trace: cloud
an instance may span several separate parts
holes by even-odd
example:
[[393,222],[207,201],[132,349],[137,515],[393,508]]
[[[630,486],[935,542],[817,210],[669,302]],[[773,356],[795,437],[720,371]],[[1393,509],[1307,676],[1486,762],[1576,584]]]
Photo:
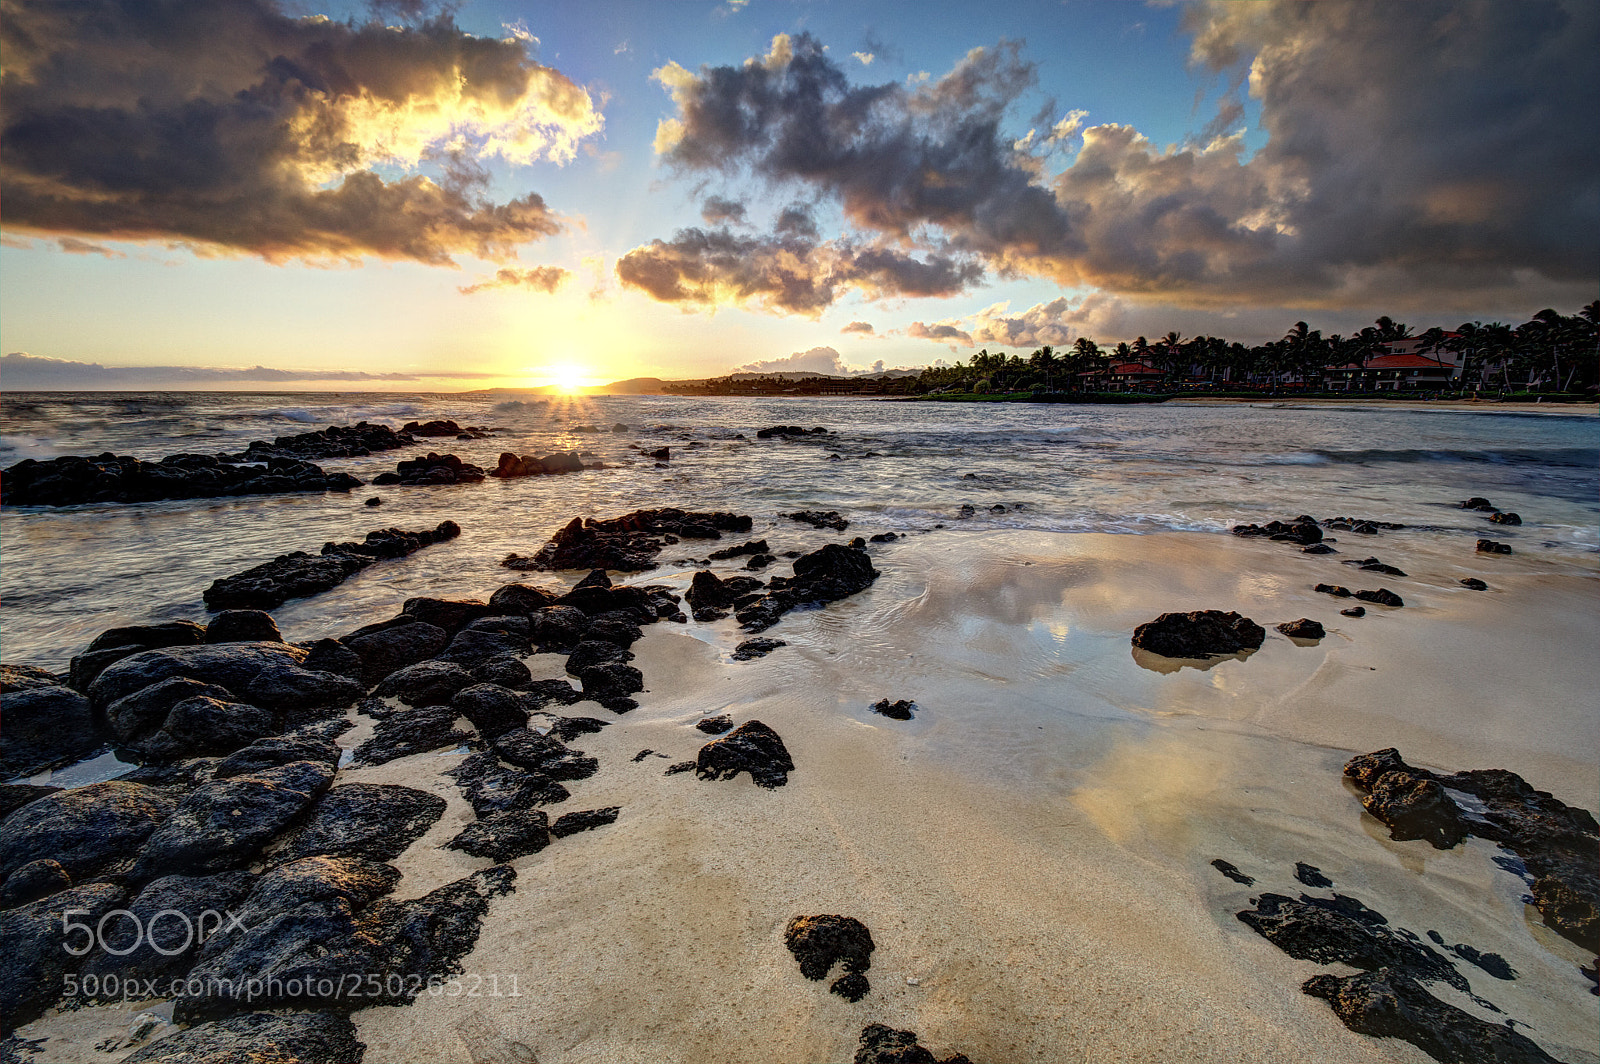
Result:
[[818,346],[802,352],[796,352],[784,358],[753,362],[740,366],[736,372],[751,373],[806,372],[834,376],[846,376],[859,371],[854,371],[846,364],[838,351],[830,346]]
[[110,367],[99,363],[74,361],[14,352],[0,356],[0,380],[7,391],[32,390],[66,390],[125,387],[129,388],[240,383],[282,383],[326,381],[349,382],[408,382],[439,378],[468,380],[493,379],[500,375],[489,373],[447,370],[410,373],[399,372],[371,373],[355,370],[296,370],[257,366],[244,368],[175,366],[144,366]]
[[[1041,137],[1005,132],[1006,113],[1034,88],[1034,70],[1013,41],[975,50],[940,78],[858,86],[809,34],[776,36],[766,54],[736,66],[658,69],[676,112],[657,127],[656,150],[679,172],[758,180],[837,204],[853,229],[900,246],[976,256],[992,271],[1108,290],[1131,300],[1213,310],[1266,304],[1322,308],[1454,308],[1471,313],[1524,312],[1525,306],[1582,302],[1593,294],[1592,233],[1600,228],[1600,173],[1584,131],[1600,108],[1600,84],[1588,73],[1600,44],[1600,6],[1575,0],[1309,4],[1268,0],[1254,4],[1198,3],[1185,13],[1196,66],[1238,79],[1256,103],[1267,141],[1253,153],[1244,146],[1241,97],[1228,92],[1199,141],[1161,149],[1128,125],[1087,125],[1082,111],[1070,111]],[[1052,151],[1081,137],[1082,147],[1066,164],[1051,168]]]
[[526,269],[500,268],[492,279],[467,286],[458,287],[458,291],[468,295],[487,290],[503,288],[525,288],[551,295],[572,276],[571,271],[556,266],[542,266]]
[[946,320],[929,325],[921,321],[913,321],[906,330],[906,335],[912,338],[932,340],[948,344],[954,350],[957,345],[973,346],[973,338],[969,332],[961,328],[955,320]]
[[102,245],[82,240],[75,237],[68,236],[58,238],[56,242],[60,251],[70,254],[92,254],[114,259],[126,257],[124,253],[106,247]]
[[850,333],[866,335],[873,335],[875,331],[871,323],[864,321],[852,321],[839,330],[843,333]]
[[874,299],[889,296],[953,296],[981,277],[981,268],[969,260],[932,254],[921,260],[884,246],[857,247],[847,242],[818,243],[801,235],[739,236],[726,229],[681,229],[670,242],[656,239],[621,256],[615,271],[624,285],[641,290],[659,302],[678,304],[693,309],[754,305],[773,313],[817,316],[847,290],[856,290]]
[[712,195],[703,203],[701,214],[706,223],[712,225],[726,223],[743,224],[745,221],[746,209],[743,203]]
[[864,66],[870,66],[875,59],[875,55],[871,52],[856,51],[851,53],[852,57],[858,60]]
[[73,4],[7,4],[0,37],[7,59],[0,113],[5,151],[0,157],[7,227],[88,238],[174,241],[269,259],[408,259],[440,266],[460,252],[503,261],[519,245],[560,231],[562,224],[536,193],[494,203],[482,161],[571,160],[580,142],[601,130],[602,119],[588,93],[560,72],[529,57],[525,40],[469,37],[445,13],[402,26],[290,17],[272,0],[174,0],[157,8],[132,0],[89,0]]

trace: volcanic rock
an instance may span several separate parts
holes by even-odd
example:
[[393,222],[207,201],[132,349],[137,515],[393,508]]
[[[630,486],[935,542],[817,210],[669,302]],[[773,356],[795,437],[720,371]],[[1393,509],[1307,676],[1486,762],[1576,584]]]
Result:
[[1319,640],[1325,637],[1326,633],[1322,625],[1314,620],[1303,618],[1298,620],[1277,625],[1276,629],[1280,632],[1293,638]]
[[375,861],[389,861],[399,856],[443,815],[447,804],[444,799],[424,791],[397,785],[350,783],[331,789],[314,805],[304,825],[274,858],[279,864],[314,856],[357,857]]
[[1137,627],[1131,640],[1135,647],[1167,657],[1197,659],[1258,649],[1265,639],[1265,629],[1236,612],[1208,610],[1185,613],[1168,613]]
[[781,738],[770,728],[760,721],[752,720],[747,722],[731,733],[702,747],[697,758],[696,771],[699,778],[708,780],[733,779],[740,771],[748,771],[754,784],[771,790],[786,784],[788,773],[794,770],[794,764]]
[[102,502],[134,503],[161,500],[330,491],[347,492],[362,483],[346,473],[328,473],[312,463],[286,458],[273,458],[264,466],[226,462],[213,455],[183,454],[168,456],[155,463],[107,452],[92,457],[65,456],[42,462],[27,458],[0,474],[0,502],[7,505],[60,506]]

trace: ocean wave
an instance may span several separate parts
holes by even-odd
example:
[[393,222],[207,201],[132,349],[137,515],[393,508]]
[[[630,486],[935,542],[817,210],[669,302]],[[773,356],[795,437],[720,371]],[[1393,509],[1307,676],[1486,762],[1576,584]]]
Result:
[[1535,465],[1568,468],[1593,468],[1600,463],[1600,449],[1584,448],[1517,449],[1493,449],[1473,450],[1448,448],[1434,449],[1411,448],[1401,449],[1368,448],[1355,450],[1320,450],[1312,452],[1329,462],[1344,464],[1470,462],[1475,463]]

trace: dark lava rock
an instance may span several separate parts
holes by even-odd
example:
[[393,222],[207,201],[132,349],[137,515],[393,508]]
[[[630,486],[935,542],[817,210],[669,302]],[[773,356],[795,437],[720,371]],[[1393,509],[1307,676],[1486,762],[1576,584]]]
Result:
[[161,500],[330,491],[347,492],[362,482],[347,474],[329,473],[308,462],[285,458],[271,459],[265,467],[219,460],[218,456],[198,454],[170,455],[156,462],[142,462],[136,458],[106,452],[92,457],[64,456],[43,462],[27,458],[6,470],[0,480],[0,502],[7,505],[60,506],[107,501],[132,503]]
[[474,682],[491,684],[514,690],[524,690],[532,684],[532,674],[526,665],[516,656],[509,654],[503,654],[489,658],[472,666],[470,676]]
[[11,690],[0,697],[0,777],[6,778],[30,776],[44,770],[71,764],[91,755],[106,744],[97,733],[89,701],[77,691],[60,684]]
[[37,667],[24,665],[0,664],[0,693],[8,693],[44,687],[67,685],[67,679]]
[[1380,776],[1361,802],[1366,810],[1389,827],[1391,838],[1399,841],[1424,839],[1439,849],[1447,849],[1459,843],[1469,833],[1460,809],[1448,796],[1441,785],[1429,776],[1402,771],[1389,771]]
[[703,570],[695,572],[685,599],[694,610],[725,609],[732,605],[736,596],[731,590],[725,587],[721,579],[709,571]]
[[485,478],[485,472],[480,467],[464,462],[454,454],[439,454],[430,451],[427,455],[398,462],[394,472],[380,474],[372,480],[374,485],[428,486],[482,482]]
[[489,600],[489,605],[498,613],[504,615],[518,614],[527,616],[554,604],[559,597],[556,593],[544,588],[517,583],[505,585],[496,590]]
[[629,696],[645,689],[643,675],[639,669],[621,662],[610,662],[586,667],[575,674],[582,681],[584,697],[597,702],[614,712],[625,713],[637,707],[637,702]]
[[694,513],[672,508],[639,511],[603,521],[574,519],[554,535],[531,559],[513,555],[504,562],[508,567],[543,570],[596,569],[630,572],[655,568],[655,556],[666,544],[666,536],[716,539],[723,532],[748,532],[753,524],[749,516],[718,512]]
[[1296,862],[1295,871],[1295,878],[1304,885],[1315,888],[1329,888],[1333,887],[1333,882],[1316,867],[1302,862]]
[[1239,911],[1236,917],[1294,958],[1325,964],[1338,962],[1369,971],[1392,967],[1421,978],[1440,981],[1465,992],[1470,987],[1447,958],[1415,939],[1406,937],[1391,929],[1382,916],[1352,900],[1337,896],[1331,901],[1302,895],[1298,900],[1274,893],[1263,893],[1258,900],[1256,909]]
[[220,461],[269,463],[272,459],[319,459],[341,457],[363,457],[370,454],[415,445],[416,439],[409,433],[396,431],[387,426],[363,421],[353,426],[333,426],[326,429],[275,438],[274,442],[254,441],[239,455],[218,455]]
[[679,774],[695,770],[697,766],[696,761],[684,761],[677,762],[669,766],[664,770],[663,775],[668,776]]
[[207,607],[213,610],[270,610],[293,598],[305,597],[327,591],[378,560],[404,557],[424,547],[458,537],[461,529],[454,521],[446,520],[433,529],[413,532],[392,528],[368,532],[363,543],[325,543],[318,556],[296,551],[234,575],[216,580],[203,594]]
[[1508,555],[1513,553],[1512,548],[1507,544],[1486,539],[1478,539],[1476,546],[1476,552]]
[[626,649],[613,643],[589,639],[579,643],[568,656],[566,670],[573,675],[580,675],[584,669],[594,666],[614,662],[624,662],[633,659],[634,655]]
[[964,1054],[958,1053],[941,1060],[918,1042],[916,1032],[895,1029],[873,1022],[862,1029],[853,1064],[973,1064]]
[[138,880],[162,874],[203,874],[229,870],[251,859],[269,841],[295,822],[330,785],[335,772],[324,763],[300,761],[244,776],[203,784],[186,796],[171,815],[150,836],[132,875]]
[[875,704],[871,708],[879,714],[894,719],[903,721],[912,719],[915,702],[901,700],[891,703],[886,697]]
[[1479,968],[1495,978],[1504,981],[1515,981],[1519,975],[1501,955],[1490,952],[1482,952],[1467,944],[1461,943],[1453,945],[1446,944],[1438,932],[1430,930],[1427,936],[1448,953]]
[[1463,501],[1458,504],[1459,508],[1472,510],[1485,511],[1494,511],[1497,509],[1490,501],[1485,498],[1475,496]]
[[843,531],[848,527],[849,522],[836,511],[797,511],[786,513],[780,513],[779,517],[785,517],[800,523],[804,523],[816,528]]
[[1363,571],[1376,572],[1387,575],[1406,576],[1405,572],[1393,566],[1382,563],[1377,557],[1370,557],[1363,559],[1345,560],[1342,564],[1353,566]]
[[53,786],[22,784],[0,784],[0,821],[16,810],[44,796],[60,792],[62,788]]
[[0,887],[0,909],[9,909],[21,906],[70,888],[73,884],[71,877],[58,862],[50,859],[39,859],[31,862],[12,872]]
[[534,611],[530,616],[530,637],[540,650],[569,650],[583,639],[591,624],[588,614],[574,607],[561,605],[553,605]]
[[1303,546],[1319,543],[1323,537],[1322,531],[1313,518],[1303,517],[1290,522],[1273,520],[1264,525],[1246,524],[1234,526],[1231,530],[1232,534],[1242,537],[1266,537],[1276,541],[1297,543]]
[[362,677],[370,683],[376,683],[398,669],[430,658],[444,650],[451,640],[449,634],[436,626],[405,617],[403,622],[374,630],[372,625],[340,640],[362,659]]
[[1335,597],[1346,598],[1353,597],[1349,589],[1342,586],[1325,584],[1320,583],[1314,586],[1314,591],[1331,595]]
[[[1593,856],[1600,843],[1600,826],[1586,809],[1568,806],[1548,793],[1535,790],[1518,775],[1501,769],[1475,770],[1441,775],[1406,764],[1393,747],[1350,759],[1343,772],[1368,796],[1362,802],[1378,818],[1417,811],[1420,816],[1435,815],[1443,821],[1429,841],[1445,841],[1459,834],[1476,834],[1499,844],[1520,858],[1532,882],[1534,903],[1551,929],[1588,949],[1600,949],[1600,873]],[[1478,808],[1466,816],[1442,789],[1460,791],[1477,799]],[[1420,826],[1407,823],[1400,830],[1427,831],[1434,827],[1424,819]],[[1427,782],[1441,788],[1438,802]]]
[[172,814],[178,802],[163,790],[120,781],[110,781],[49,793],[16,810],[0,823],[0,877],[8,876],[22,866],[40,859],[54,859],[77,882],[131,860],[156,828]]
[[241,702],[277,712],[279,723],[288,724],[318,709],[350,705],[365,692],[362,684],[344,676],[303,668],[307,651],[290,644],[260,642],[207,645],[142,651],[106,667],[86,693],[96,709],[104,709],[132,693],[174,677],[183,677],[219,687]]
[[412,421],[405,424],[400,431],[415,437],[433,437],[463,439],[486,438],[492,434],[487,428],[471,426],[461,427],[453,420],[431,420],[424,423]]
[[798,607],[831,602],[848,597],[868,587],[879,575],[865,550],[829,543],[819,550],[801,556],[793,562],[793,578],[773,578],[767,594],[735,611],[742,628],[756,633],[770,627],[787,612]]
[[711,552],[708,557],[713,560],[719,560],[748,555],[760,555],[769,553],[770,548],[766,539],[748,541],[740,545]]
[[609,825],[615,822],[620,811],[620,807],[612,806],[597,809],[567,813],[558,818],[550,827],[550,834],[556,838],[563,838],[573,834]]
[[104,991],[97,1000],[116,1002],[124,985],[131,979],[164,981],[183,974],[197,960],[206,935],[226,923],[225,913],[235,908],[252,887],[257,876],[243,870],[208,876],[170,875],[151,881],[126,908],[133,916],[109,921],[97,933],[99,948],[90,954],[81,975],[94,977]]
[[1494,523],[1511,526],[1518,526],[1524,523],[1518,514],[1513,512],[1498,512],[1490,515],[1488,519]]
[[1239,870],[1235,865],[1221,858],[1211,860],[1211,865],[1227,878],[1237,883],[1247,886],[1254,885],[1255,879]]
[[431,705],[393,713],[378,723],[372,736],[353,751],[353,758],[359,763],[369,765],[383,764],[413,754],[458,746],[471,738],[470,733],[455,728],[455,722],[462,714],[451,706]]
[[1432,996],[1409,973],[1389,967],[1341,978],[1327,973],[1314,976],[1303,985],[1303,993],[1327,1000],[1340,1020],[1353,1031],[1370,1036],[1400,1038],[1413,1044],[1436,1059],[1453,1064],[1484,1062],[1551,1062],[1555,1061],[1530,1039],[1507,1026],[1487,1022]]
[[430,659],[403,667],[388,675],[373,692],[376,697],[394,697],[409,706],[432,706],[449,702],[458,692],[474,683],[473,674],[464,666],[457,663]]
[[281,634],[270,614],[259,610],[246,609],[242,610],[226,610],[214,617],[206,627],[205,642],[211,644],[232,642],[283,641]]
[[500,478],[514,478],[538,475],[551,475],[582,471],[584,467],[577,452],[559,452],[540,457],[529,455],[519,456],[511,452],[502,452],[499,457],[497,468],[488,475]]
[[530,708],[522,693],[490,684],[475,684],[457,692],[450,704],[452,709],[469,720],[483,738],[491,738],[512,730],[526,728]]
[[1357,618],[1364,617],[1366,613],[1365,607],[1356,606],[1346,609],[1340,611],[1341,615]]
[[478,600],[458,600],[427,597],[417,597],[405,600],[401,614],[435,626],[453,636],[464,628],[481,619],[497,615],[501,613],[489,604]]
[[[584,699],[583,691],[574,688],[565,679],[555,678],[546,680],[534,681],[523,694],[531,709],[541,709],[549,704],[571,705]],[[600,727],[609,722],[596,721],[592,718],[557,718],[555,728],[564,740],[573,737],[564,730],[574,721],[590,721]]]
[[73,688],[86,693],[91,683],[109,665],[143,650],[198,645],[204,641],[204,628],[192,622],[179,621],[155,625],[114,628],[104,632],[91,643],[84,653],[73,658],[70,663],[69,682]]
[[550,780],[574,781],[592,777],[598,769],[598,761],[566,746],[561,737],[554,733],[546,736],[525,728],[509,732],[495,739],[491,745],[494,753],[504,761]]
[[543,811],[534,809],[496,812],[473,822],[447,843],[447,848],[459,850],[474,856],[502,862],[542,851],[551,843],[548,815]]
[[1476,578],[1463,578],[1458,582],[1463,586],[1475,590],[1487,590],[1488,586],[1483,580]]
[[1322,521],[1323,528],[1342,531],[1351,531],[1361,534],[1376,534],[1381,530],[1400,530],[1406,528],[1404,524],[1344,516],[1336,516]]
[[308,820],[274,859],[281,863],[318,855],[362,858],[386,862],[399,856],[443,815],[447,804],[444,799],[420,790],[396,785],[351,783],[329,790],[312,808]]
[[73,919],[95,927],[105,915],[120,906],[126,897],[122,888],[106,883],[90,883],[63,891],[0,914],[0,940],[5,946],[0,952],[0,1029],[9,1033],[41,1016],[64,992],[64,976],[76,969],[80,960],[65,948],[86,946],[79,933],[65,939],[66,911],[73,910]]
[[336,768],[341,756],[340,748],[329,739],[307,736],[265,737],[239,750],[216,764],[211,774],[211,779],[222,780],[300,761],[320,762]]
[[842,997],[853,1003],[862,999],[870,990],[870,984],[866,977],[858,973],[851,973],[843,976],[833,982],[830,987],[830,992]]
[[794,770],[794,764],[781,738],[762,722],[753,720],[747,722],[731,733],[702,747],[697,758],[696,771],[701,780],[732,779],[741,771],[748,771],[753,781],[759,786],[772,789],[786,784],[788,773]]
[[1300,639],[1319,640],[1325,637],[1326,633],[1323,626],[1319,622],[1309,619],[1303,618],[1298,620],[1277,625],[1275,629],[1288,636]]
[[765,439],[791,437],[799,437],[811,435],[828,435],[828,430],[820,426],[808,430],[800,426],[786,425],[779,425],[757,430],[756,435],[758,439]]
[[360,655],[338,640],[324,637],[307,645],[307,655],[302,662],[302,667],[315,671],[328,672],[358,680],[363,677],[365,669]]
[[447,648],[436,657],[440,660],[454,662],[470,666],[479,664],[492,658],[508,655],[519,656],[532,650],[530,619],[520,616],[483,617],[468,624],[457,633]]
[[702,719],[694,726],[699,730],[707,734],[720,735],[729,731],[734,727],[730,716],[723,714]]
[[537,805],[557,804],[571,796],[564,786],[542,775],[503,765],[492,753],[478,753],[465,758],[461,764],[445,773],[454,779],[479,819],[500,811],[525,809]]
[[826,978],[835,963],[842,962],[847,973],[861,973],[870,969],[872,952],[875,948],[870,932],[861,922],[851,917],[835,915],[797,916],[787,924],[784,936],[786,946],[795,957],[804,976],[813,981]]
[[1386,589],[1381,588],[1376,590],[1362,590],[1354,593],[1354,597],[1363,601],[1395,608],[1403,607],[1404,603],[1400,596]]
[[1338,553],[1335,549],[1324,542],[1319,542],[1301,548],[1301,552],[1305,554],[1318,555],[1324,555]]
[[122,1060],[127,1064],[328,1064],[359,1064],[367,1046],[358,1039],[356,1029],[347,1015],[330,1012],[303,1012],[280,1015],[265,1013],[245,1013],[188,1028],[143,1047]]
[[732,655],[733,660],[750,660],[762,657],[780,647],[788,645],[786,641],[767,638],[753,638],[742,642],[737,645]]
[[1132,637],[1133,646],[1166,657],[1197,659],[1258,649],[1265,639],[1265,629],[1236,612],[1207,610],[1184,613],[1167,613],[1138,627]]

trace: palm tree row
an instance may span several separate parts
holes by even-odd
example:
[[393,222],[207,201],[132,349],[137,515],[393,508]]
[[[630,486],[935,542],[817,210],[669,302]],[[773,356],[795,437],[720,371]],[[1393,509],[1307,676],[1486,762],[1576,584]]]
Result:
[[1361,382],[1363,369],[1398,340],[1412,340],[1415,351],[1438,359],[1442,352],[1462,355],[1460,374],[1451,374],[1450,386],[1570,392],[1594,389],[1600,367],[1600,300],[1596,300],[1569,317],[1547,308],[1519,326],[1469,321],[1448,332],[1435,327],[1413,337],[1408,326],[1385,316],[1351,336],[1325,336],[1298,321],[1280,339],[1253,346],[1215,336],[1182,337],[1173,331],[1151,343],[1144,337],[1105,348],[1090,337],[1081,337],[1069,348],[1040,347],[1025,358],[981,350],[967,363],[927,368],[919,377],[907,378],[894,390],[921,391],[959,389],[983,392],[1090,390],[1121,378],[1136,378],[1151,386],[1276,387],[1292,384],[1314,390],[1336,380]]

